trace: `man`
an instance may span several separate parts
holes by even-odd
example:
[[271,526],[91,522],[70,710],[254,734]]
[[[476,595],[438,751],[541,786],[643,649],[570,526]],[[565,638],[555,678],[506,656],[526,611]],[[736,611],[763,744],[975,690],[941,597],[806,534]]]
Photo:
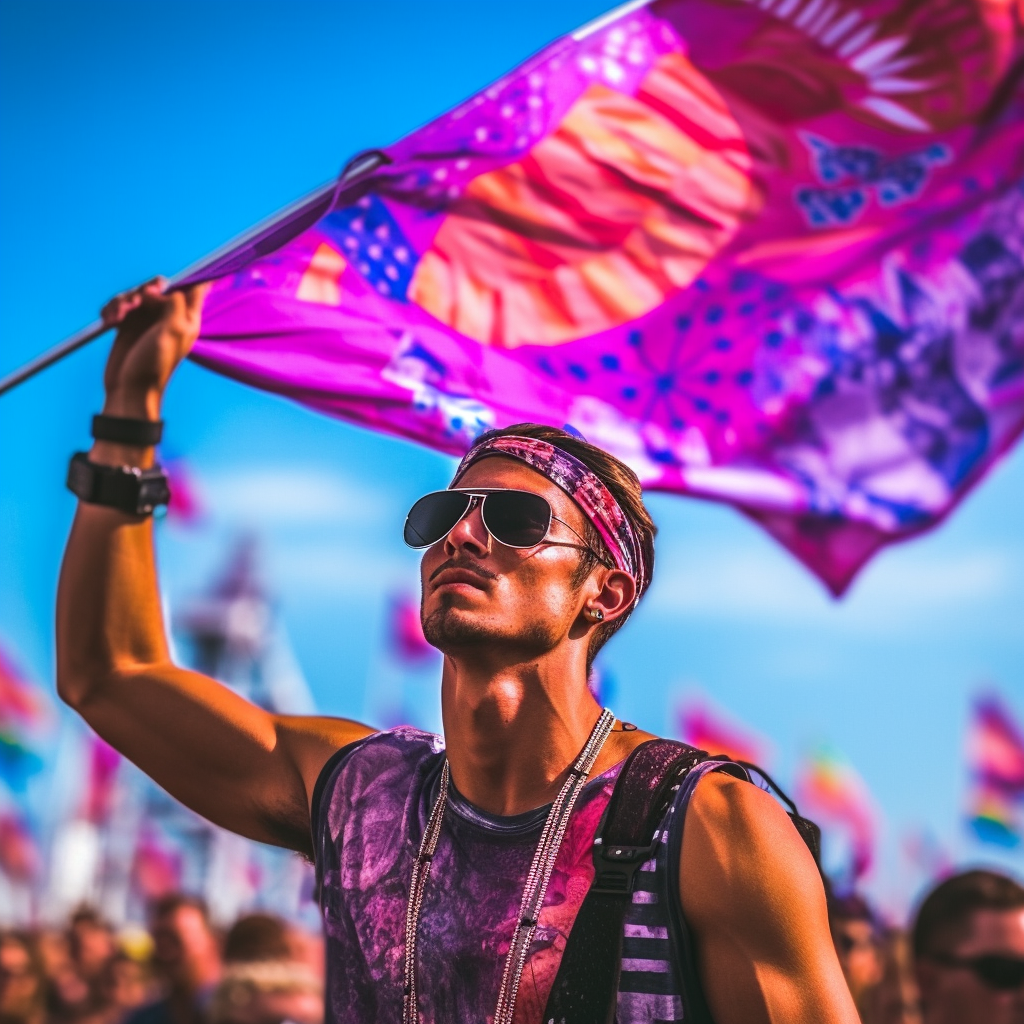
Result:
[[207,1019],[207,1009],[221,975],[221,960],[217,939],[212,930],[204,903],[199,899],[180,894],[173,894],[157,900],[150,912],[150,928],[153,940],[153,965],[167,989],[163,998],[139,1009],[128,1018],[128,1024],[203,1024]]
[[1024,1024],[1024,887],[1005,875],[976,869],[944,880],[926,896],[918,911],[912,933],[912,942],[924,1024]]
[[45,1024],[46,1018],[45,977],[43,965],[31,938],[26,934],[9,930],[0,932],[0,1024]]
[[[315,856],[327,939],[327,1017],[334,1021],[540,1021],[572,923],[592,878],[591,844],[623,759],[649,736],[602,713],[586,684],[596,649],[623,624],[651,578],[654,530],[634,474],[614,457],[560,430],[526,425],[477,445],[462,464],[453,490],[420,499],[406,523],[406,540],[423,548],[421,614],[426,637],[444,653],[441,687],[444,740],[408,728],[378,733],[359,723],[323,717],[274,716],[212,680],[174,665],[164,636],[149,518],[120,511],[90,480],[149,469],[164,387],[199,333],[203,287],[163,295],[159,280],[112,300],[103,315],[121,326],[107,365],[104,415],[87,466],[76,456],[77,492],[91,497],[80,505],[67,547],[58,596],[58,691],[98,732],[180,800],[224,828]],[[702,770],[682,788],[627,912],[618,1020],[681,1020],[684,1006],[706,1006],[717,1024],[854,1024],[857,1018],[830,941],[823,888],[813,859],[780,806],[763,791],[734,777]]]
[[870,994],[882,979],[884,967],[877,923],[869,905],[860,895],[852,893],[843,897],[835,896],[828,901],[830,930],[839,961],[856,1006],[862,1019],[867,1016],[865,1010]]

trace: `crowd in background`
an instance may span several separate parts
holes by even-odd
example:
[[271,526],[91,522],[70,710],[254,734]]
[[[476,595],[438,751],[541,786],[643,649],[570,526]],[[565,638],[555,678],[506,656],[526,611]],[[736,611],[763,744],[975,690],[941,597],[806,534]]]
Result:
[[7,930],[0,933],[0,1023],[5,1024],[282,1024],[320,1024],[323,1020],[323,945],[320,937],[303,932],[268,914],[242,916],[225,934],[212,926],[203,901],[184,895],[170,895],[153,904],[147,930],[131,929],[116,933],[95,911],[84,907],[74,914],[64,929]]
[[[242,916],[225,934],[213,927],[201,900],[173,894],[153,903],[147,928],[116,932],[93,909],[79,909],[64,928],[0,931],[0,1024],[321,1024],[324,1018],[322,940],[268,914]],[[947,878],[924,897],[908,930],[885,926],[864,899],[853,895],[830,900],[830,924],[837,953],[864,1024],[1024,1024],[1024,888],[1008,876],[988,871],[973,871]]]

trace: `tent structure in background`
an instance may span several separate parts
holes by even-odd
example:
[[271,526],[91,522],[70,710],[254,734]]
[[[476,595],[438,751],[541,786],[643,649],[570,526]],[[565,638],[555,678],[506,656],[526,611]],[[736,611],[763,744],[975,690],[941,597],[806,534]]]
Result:
[[1009,847],[1018,846],[1024,833],[1024,735],[1003,702],[995,694],[988,694],[975,701],[968,733],[967,756],[970,781],[968,823],[975,836],[983,842]]
[[193,358],[207,367],[338,417],[458,454],[484,429],[524,420],[569,423],[634,467],[647,487],[726,502],[758,521],[838,594],[879,547],[916,534],[940,521],[1021,433],[1024,420],[1024,37],[1019,11],[976,0],[660,0],[631,4],[554,43],[477,95],[400,141],[353,164],[337,185],[209,263],[194,279],[216,279]]

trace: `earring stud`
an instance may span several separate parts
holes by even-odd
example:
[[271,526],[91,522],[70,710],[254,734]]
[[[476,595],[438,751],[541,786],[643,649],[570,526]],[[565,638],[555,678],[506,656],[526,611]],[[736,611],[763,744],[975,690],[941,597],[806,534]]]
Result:
[[594,621],[599,622],[603,621],[604,615],[603,610],[599,608],[592,608],[594,609],[589,609],[588,614]]

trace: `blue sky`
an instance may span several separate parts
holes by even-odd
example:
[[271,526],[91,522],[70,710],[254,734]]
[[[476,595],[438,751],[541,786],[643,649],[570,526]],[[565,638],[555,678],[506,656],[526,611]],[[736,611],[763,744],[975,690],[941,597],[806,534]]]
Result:
[[[4,373],[92,319],[105,297],[157,272],[172,273],[335,173],[354,152],[392,141],[476,90],[553,38],[603,12],[603,2],[391,4],[248,2],[6,3],[0,10],[0,368]],[[959,861],[1021,864],[1022,856],[976,845],[962,827],[964,732],[972,693],[994,686],[1024,720],[1024,451],[1004,461],[946,524],[930,535],[878,556],[839,604],[775,544],[730,509],[658,495],[649,501],[660,531],[658,577],[646,602],[603,659],[616,681],[614,710],[654,731],[671,732],[679,702],[700,692],[720,711],[771,739],[771,765],[787,783],[807,749],[828,742],[848,758],[869,785],[883,817],[883,856],[871,890],[893,908],[907,903],[922,882],[899,850],[907,831],[924,828]],[[166,401],[167,450],[188,459],[207,511],[197,527],[160,526],[161,571],[171,607],[203,587],[241,529],[254,529],[261,538],[264,567],[301,664],[322,710],[382,722],[398,700],[417,724],[436,725],[436,667],[405,672],[384,649],[388,595],[415,587],[417,558],[400,544],[401,516],[420,492],[446,485],[452,462],[431,452],[321,417],[186,365]],[[104,341],[0,400],[0,639],[37,678],[52,686],[52,615],[59,560],[75,503],[62,485],[68,455],[88,443],[89,416],[100,408]]]

